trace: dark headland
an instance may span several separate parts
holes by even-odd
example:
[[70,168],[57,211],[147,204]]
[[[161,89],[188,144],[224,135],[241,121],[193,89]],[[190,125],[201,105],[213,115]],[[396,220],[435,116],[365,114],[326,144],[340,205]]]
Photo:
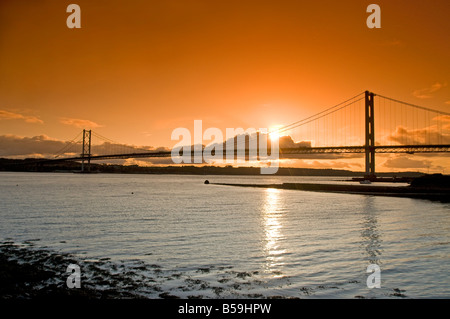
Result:
[[370,185],[338,184],[295,183],[265,184],[210,183],[210,184],[243,187],[253,187],[283,189],[306,191],[325,192],[381,196],[404,197],[442,201],[443,202],[450,202],[450,176],[439,174],[432,174],[419,177],[412,179],[409,186],[379,186],[371,184]]

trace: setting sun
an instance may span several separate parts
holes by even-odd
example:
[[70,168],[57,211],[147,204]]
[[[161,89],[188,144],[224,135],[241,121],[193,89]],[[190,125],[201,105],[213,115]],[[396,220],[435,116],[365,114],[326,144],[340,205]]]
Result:
[[274,125],[269,128],[269,134],[270,138],[272,141],[277,140],[281,137],[280,132],[281,134],[280,129],[284,126],[282,125]]

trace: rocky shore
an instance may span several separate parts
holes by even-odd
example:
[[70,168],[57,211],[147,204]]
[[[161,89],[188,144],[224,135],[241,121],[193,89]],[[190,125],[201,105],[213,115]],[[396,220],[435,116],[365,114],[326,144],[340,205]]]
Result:
[[[195,299],[228,298],[284,298],[277,295],[268,295],[262,294],[268,282],[259,279],[259,272],[237,271],[229,267],[204,266],[184,272],[177,270],[167,270],[156,264],[147,264],[140,260],[127,260],[123,262],[113,262],[106,257],[98,260],[77,257],[71,254],[59,252],[34,245],[39,240],[32,240],[19,244],[10,241],[0,242],[0,300],[90,300],[137,299],[141,300],[156,299]],[[71,273],[66,271],[69,264],[79,265],[81,274],[81,288],[68,288],[67,280]],[[288,278],[279,280],[280,285],[288,285]]]
[[[104,276],[107,274],[96,268],[94,261],[90,263],[76,258],[73,255],[54,252],[50,250],[40,249],[32,249],[32,244],[28,243],[24,245],[17,245],[12,242],[3,242],[0,246],[0,299],[64,299],[103,299],[126,298],[139,298],[140,296],[124,290],[122,282],[126,282],[126,276]],[[88,271],[83,277],[83,289],[67,288],[66,281],[69,275],[66,271],[69,264],[83,264],[83,268]],[[102,286],[116,287],[113,289],[97,289]]]

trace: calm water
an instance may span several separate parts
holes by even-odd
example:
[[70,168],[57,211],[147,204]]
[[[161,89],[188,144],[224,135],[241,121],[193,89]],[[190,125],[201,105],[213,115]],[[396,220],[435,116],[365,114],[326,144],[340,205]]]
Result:
[[[236,176],[121,175],[97,174],[92,175],[45,173],[0,173],[0,239],[19,243],[29,240],[40,239],[36,244],[57,251],[75,253],[86,258],[95,259],[110,258],[110,262],[156,264],[160,266],[159,284],[173,295],[184,297],[194,294],[210,297],[243,297],[251,295],[296,297],[305,298],[352,298],[359,296],[370,298],[397,298],[401,295],[412,298],[450,298],[450,205],[423,200],[254,188],[244,188],[202,184],[206,178],[212,182],[261,183],[330,181],[343,178]],[[375,263],[381,268],[381,288],[368,289],[366,267]]]

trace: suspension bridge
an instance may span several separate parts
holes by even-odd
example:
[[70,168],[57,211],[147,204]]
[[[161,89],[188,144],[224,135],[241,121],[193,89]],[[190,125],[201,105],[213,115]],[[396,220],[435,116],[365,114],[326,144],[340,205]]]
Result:
[[[288,157],[303,154],[336,154],[357,153],[364,154],[365,160],[365,178],[370,179],[375,178],[375,153],[437,153],[450,152],[450,113],[413,104],[365,91],[353,97],[306,118],[278,128],[267,135],[276,134],[280,140],[280,157]],[[91,130],[83,130],[51,159],[40,161],[81,161],[81,171],[89,171],[91,161],[102,160],[136,158],[169,157],[173,154],[170,150],[141,149],[137,147],[115,142]],[[103,143],[92,143],[93,137]],[[248,146],[243,145],[247,155],[248,155]],[[196,151],[192,150],[192,157]]]

